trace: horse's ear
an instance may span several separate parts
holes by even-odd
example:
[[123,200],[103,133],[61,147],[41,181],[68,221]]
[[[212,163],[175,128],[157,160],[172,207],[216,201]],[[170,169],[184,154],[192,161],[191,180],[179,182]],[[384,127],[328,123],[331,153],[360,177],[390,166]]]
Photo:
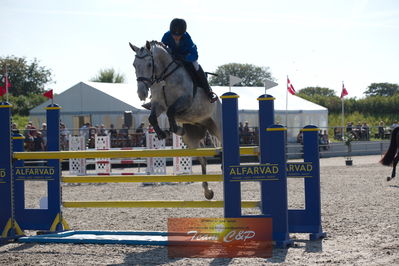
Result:
[[149,41],[147,41],[146,43],[146,47],[149,51],[151,48],[151,46]]
[[129,45],[133,51],[137,53],[138,50],[139,52],[139,48],[129,42]]

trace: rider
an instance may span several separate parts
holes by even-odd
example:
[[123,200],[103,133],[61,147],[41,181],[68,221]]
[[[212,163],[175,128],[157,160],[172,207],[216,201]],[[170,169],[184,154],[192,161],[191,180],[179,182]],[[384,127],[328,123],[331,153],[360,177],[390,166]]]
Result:
[[188,71],[194,82],[198,81],[200,87],[202,87],[206,93],[211,103],[217,101],[218,97],[212,90],[208,82],[205,74],[201,66],[197,63],[198,56],[197,47],[193,42],[190,36],[186,30],[187,26],[185,20],[176,18],[171,21],[170,26],[170,30],[164,34],[162,38],[162,42],[171,50],[173,56],[177,59],[182,61],[185,67]]

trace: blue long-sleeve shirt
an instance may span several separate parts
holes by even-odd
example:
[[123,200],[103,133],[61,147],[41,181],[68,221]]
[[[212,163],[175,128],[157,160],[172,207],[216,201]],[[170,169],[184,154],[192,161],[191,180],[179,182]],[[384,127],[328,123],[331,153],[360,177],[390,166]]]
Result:
[[166,32],[162,38],[162,42],[169,47],[171,51],[174,56],[179,56],[183,57],[185,61],[189,62],[193,62],[198,60],[198,56],[197,47],[193,42],[190,35],[186,32],[183,34],[178,45],[177,46],[169,30],[168,32]]

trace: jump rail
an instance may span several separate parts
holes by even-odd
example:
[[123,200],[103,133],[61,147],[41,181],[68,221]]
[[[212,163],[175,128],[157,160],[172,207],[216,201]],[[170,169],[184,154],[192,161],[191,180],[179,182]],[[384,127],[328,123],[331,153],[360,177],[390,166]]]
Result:
[[[96,151],[57,151],[35,152],[13,152],[13,158],[18,160],[39,159],[66,159],[89,158],[118,158],[141,157],[183,157],[187,156],[196,157],[209,157],[220,156],[223,148],[200,148],[196,149],[186,149],[164,150],[155,149],[141,150],[118,150]],[[240,147],[240,155],[258,155],[258,147]]]

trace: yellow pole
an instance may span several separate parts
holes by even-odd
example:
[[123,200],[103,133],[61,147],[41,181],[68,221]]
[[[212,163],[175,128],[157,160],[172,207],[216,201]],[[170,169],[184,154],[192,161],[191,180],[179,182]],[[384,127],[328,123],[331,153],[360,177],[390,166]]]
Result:
[[[197,149],[189,149],[157,150],[153,149],[143,150],[111,150],[103,151],[99,150],[93,151],[69,151],[25,152],[17,152],[13,153],[13,158],[21,160],[34,159],[66,159],[89,158],[134,158],[157,157],[211,157],[219,155],[222,149],[220,148],[201,148]],[[258,147],[243,147],[239,149],[242,155],[258,155]]]
[[[225,205],[223,201],[83,201],[81,202],[63,202],[63,207],[70,208],[221,208]],[[242,201],[242,208],[256,208],[260,207],[260,201]]]
[[216,174],[214,175],[183,175],[179,176],[165,175],[123,175],[101,176],[96,175],[94,176],[62,176],[62,182],[67,183],[116,183],[139,182],[222,182],[224,177],[220,174]]

